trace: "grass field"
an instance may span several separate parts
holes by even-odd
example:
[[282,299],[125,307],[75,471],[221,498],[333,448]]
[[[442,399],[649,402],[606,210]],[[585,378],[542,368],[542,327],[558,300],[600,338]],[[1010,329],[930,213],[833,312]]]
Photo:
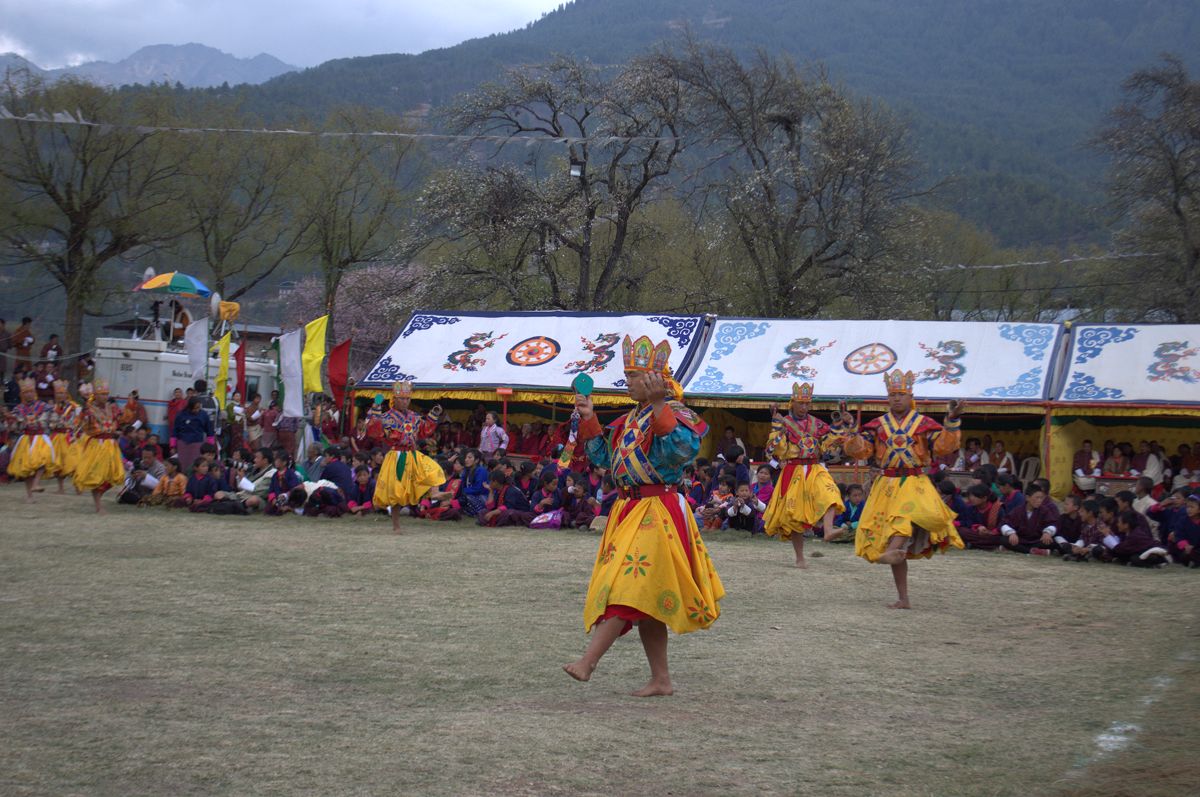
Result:
[[588,685],[574,682],[558,669],[583,647],[582,602],[598,538],[590,533],[478,529],[472,525],[411,522],[405,536],[391,536],[388,521],[227,518],[116,508],[99,520],[88,512],[86,497],[45,495],[31,508],[13,485],[0,491],[0,794],[458,794],[1169,795],[1195,793],[1200,687],[1200,573],[1178,569],[1146,571],[1003,554],[958,552],[912,566],[913,612],[883,609],[893,597],[888,571],[855,559],[849,547],[818,543],[808,572],[790,569],[790,546],[774,541],[710,534],[711,552],[728,592],[720,620],[707,632],[671,638],[675,697],[640,700],[626,695],[647,678],[637,634],[619,640]]

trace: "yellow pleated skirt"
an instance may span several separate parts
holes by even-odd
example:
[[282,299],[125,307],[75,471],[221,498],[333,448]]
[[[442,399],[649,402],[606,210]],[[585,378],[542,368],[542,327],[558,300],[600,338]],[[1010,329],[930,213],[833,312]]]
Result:
[[926,475],[897,477],[880,476],[875,480],[866,504],[863,509],[855,540],[857,554],[873,563],[887,549],[890,539],[897,535],[912,539],[913,543],[908,552],[908,558],[931,558],[934,552],[941,552],[949,547],[964,548],[964,544],[953,523],[956,514],[945,505],[934,485]]
[[8,475],[13,479],[22,480],[30,477],[36,474],[38,470],[50,471],[53,466],[55,458],[55,451],[51,440],[46,434],[31,435],[25,434],[18,439],[13,449],[7,471]]
[[[416,505],[431,488],[439,486],[447,480],[445,473],[435,460],[417,451],[397,451],[393,450],[386,455],[378,476],[373,501],[375,507],[409,506]],[[403,475],[397,478],[397,467],[401,456],[405,457]]]
[[120,485],[124,481],[126,474],[118,444],[115,439],[89,439],[83,449],[73,475],[73,481],[76,488],[82,491],[89,491],[103,487]]
[[[584,627],[589,631],[605,614],[610,606],[629,607],[664,623],[674,631],[681,634],[709,627],[720,614],[719,601],[726,595],[691,512],[675,493],[633,501],[621,498],[612,507],[593,568],[584,610]],[[687,534],[692,552],[689,557],[676,534]],[[678,502],[677,511],[669,511],[665,501]]]
[[763,517],[766,534],[788,540],[795,533],[803,534],[819,523],[830,507],[834,507],[836,512],[842,512],[844,508],[840,492],[832,477],[822,464],[800,465],[786,466]]
[[47,473],[57,477],[64,477],[72,475],[78,458],[78,451],[70,439],[69,432],[58,432],[53,435],[51,439],[54,450],[54,461],[52,466],[48,469]]

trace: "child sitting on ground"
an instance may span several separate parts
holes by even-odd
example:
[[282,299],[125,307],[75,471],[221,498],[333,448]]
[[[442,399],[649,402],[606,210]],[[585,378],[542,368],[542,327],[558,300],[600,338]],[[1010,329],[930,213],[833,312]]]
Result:
[[706,530],[717,530],[723,528],[727,512],[734,499],[733,493],[735,488],[735,481],[729,477],[722,477],[719,482],[715,491],[702,508],[697,519]]
[[158,483],[150,495],[143,499],[143,505],[154,506],[168,506],[176,505],[186,492],[188,479],[180,472],[180,464],[177,458],[171,456],[163,462],[166,474]]
[[851,484],[846,489],[843,502],[845,508],[843,512],[835,517],[833,521],[835,532],[839,532],[833,542],[853,542],[864,504],[865,495],[862,486],[858,484]]
[[347,508],[352,515],[361,517],[371,514],[374,509],[373,500],[376,482],[372,477],[370,469],[364,465],[358,465],[355,469],[355,479],[350,491],[347,495]]
[[184,494],[174,505],[181,507],[185,507],[194,512],[203,512],[213,501],[220,487],[210,472],[209,461],[202,456],[195,461],[192,476],[188,481]]
[[749,532],[753,534],[758,531],[759,521],[767,505],[754,497],[751,487],[747,482],[738,484],[734,498],[725,512],[727,519],[726,524],[729,529]]
[[440,460],[443,471],[451,474],[445,483],[438,487],[432,488],[429,492],[420,502],[418,508],[418,516],[431,520],[450,521],[461,519],[462,513],[461,504],[457,497],[460,492],[462,480],[461,474],[462,470],[460,465]]
[[1080,522],[1077,536],[1060,535],[1056,540],[1064,540],[1058,544],[1064,561],[1086,561],[1093,558],[1093,554],[1097,549],[1104,550],[1103,541],[1111,532],[1099,518],[1100,505],[1098,501],[1089,499],[1079,503],[1078,512]]

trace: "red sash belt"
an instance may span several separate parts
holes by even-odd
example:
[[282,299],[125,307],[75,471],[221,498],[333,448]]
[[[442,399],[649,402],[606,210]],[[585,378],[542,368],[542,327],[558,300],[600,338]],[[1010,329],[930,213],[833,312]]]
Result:
[[40,435],[44,433],[42,427],[25,427],[23,433],[23,434],[28,435]]
[[114,440],[119,437],[119,433],[98,433],[88,436],[92,439],[99,440]]
[[676,492],[676,485],[654,484],[627,487],[623,486],[618,486],[618,494],[621,499],[630,500],[638,500],[644,498],[655,497],[659,497]]
[[912,476],[929,475],[933,472],[931,468],[919,468],[887,468],[882,471],[882,475],[886,477],[899,477]]
[[810,458],[796,458],[787,460],[785,464],[790,465],[798,465],[803,466],[819,464],[821,461],[819,457],[814,457]]

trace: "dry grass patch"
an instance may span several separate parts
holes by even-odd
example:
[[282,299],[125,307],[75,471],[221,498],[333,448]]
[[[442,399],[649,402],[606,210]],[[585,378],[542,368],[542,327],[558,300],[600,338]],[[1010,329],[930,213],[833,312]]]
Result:
[[[1001,554],[957,553],[912,566],[913,612],[884,610],[892,595],[888,571],[856,560],[848,546],[816,544],[808,572],[790,569],[790,545],[723,534],[709,535],[712,554],[729,593],[714,629],[671,640],[676,697],[643,701],[625,696],[646,678],[637,638],[621,639],[589,684],[576,684],[558,669],[583,647],[582,604],[597,537],[573,531],[483,530],[467,524],[409,523],[407,535],[393,537],[386,521],[226,518],[116,509],[100,520],[88,513],[85,498],[45,496],[34,509],[22,504],[18,486],[0,490],[0,790],[6,794],[414,793],[429,794],[721,794],[908,795],[1089,794],[1141,761],[1163,777],[1136,779],[1104,794],[1159,794],[1168,772],[1190,773],[1200,695],[1196,613],[1200,574],[1178,568],[1152,572]],[[1141,727],[1126,750],[1101,755],[1095,739],[1117,721]],[[1147,704],[1162,677],[1174,685]]]

